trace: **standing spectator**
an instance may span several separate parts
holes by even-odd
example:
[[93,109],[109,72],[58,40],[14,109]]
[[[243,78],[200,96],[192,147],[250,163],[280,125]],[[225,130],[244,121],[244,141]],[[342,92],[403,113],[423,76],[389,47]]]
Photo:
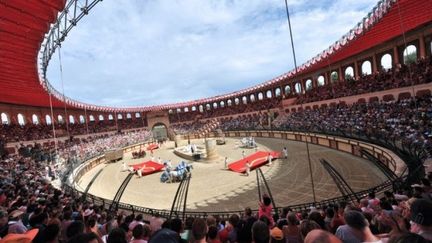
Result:
[[285,238],[287,243],[300,243],[301,241],[301,236],[298,224],[298,220],[296,214],[293,212],[289,212],[287,215],[287,225],[283,227],[284,237]]
[[132,232],[133,240],[129,242],[131,243],[147,243],[150,235],[150,228],[146,225],[138,224],[133,228]]
[[193,224],[192,227],[192,234],[194,239],[194,243],[206,243],[206,237],[208,230],[205,220],[200,218],[196,218],[198,219],[195,219]]
[[259,205],[258,218],[260,218],[263,216],[264,216],[268,219],[270,224],[268,225],[272,228],[274,224],[274,220],[272,214],[273,209],[272,205],[272,201],[270,197],[266,194],[265,193],[262,197],[262,201],[258,203],[260,204]]
[[362,213],[354,210],[350,210],[344,213],[344,219],[347,224],[339,227],[336,232],[336,236],[340,239],[345,243],[350,243],[373,242],[381,242],[379,238],[373,235],[370,230],[368,222]]
[[150,226],[151,230],[153,233],[159,230],[160,228],[161,230],[161,227],[164,221],[160,216],[158,212],[156,212],[152,218],[150,220]]
[[221,243],[221,242],[218,236],[218,230],[216,226],[213,225],[208,228],[208,232],[207,237],[208,235],[208,241],[206,242],[211,243]]
[[266,223],[260,220],[259,220],[255,222],[252,227],[252,238],[254,243],[269,243],[270,241],[270,232],[269,228]]

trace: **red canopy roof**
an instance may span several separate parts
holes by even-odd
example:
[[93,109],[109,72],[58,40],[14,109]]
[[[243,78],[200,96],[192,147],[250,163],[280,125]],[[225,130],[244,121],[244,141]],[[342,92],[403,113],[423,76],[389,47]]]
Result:
[[[0,1],[0,102],[46,107],[49,106],[49,97],[47,93],[40,83],[37,68],[37,57],[40,46],[44,38],[44,34],[48,31],[51,23],[55,22],[56,18],[58,12],[63,10],[65,4],[65,0],[43,0],[33,1],[9,0],[7,1]],[[62,102],[53,98],[53,106],[62,106]]]
[[[402,35],[403,32],[401,28],[406,32],[415,28],[432,20],[432,0],[399,0],[393,4],[389,12],[377,23],[369,30],[363,33],[353,40],[348,42],[344,47],[330,55],[329,58],[330,63],[334,63],[345,59],[362,52],[381,43]],[[325,58],[298,73],[312,72],[321,68],[328,67],[327,59]]]
[[[44,36],[48,32],[50,25],[55,22],[58,12],[63,10],[66,0],[39,0],[35,1],[9,0],[0,2],[0,102],[34,106],[49,107],[49,95],[40,82],[37,66],[37,58]],[[390,8],[376,24],[345,39],[337,48],[331,47],[308,62],[301,66],[298,73],[293,71],[269,81],[265,85],[271,85],[288,77],[294,79],[296,75],[314,71],[328,66],[326,57],[333,63],[359,53],[402,34],[399,13],[399,9],[402,18],[404,30],[409,31],[432,20],[432,0],[399,0],[392,4]],[[178,104],[164,105],[149,107],[137,107],[129,109],[116,109],[131,111],[145,109],[150,109],[154,110],[196,105],[216,100],[220,100],[243,95],[254,90],[261,89],[265,86],[261,84],[253,87],[229,94]],[[85,105],[75,101],[69,105],[79,108],[86,107],[93,110],[106,110],[108,109],[96,106]],[[63,102],[53,96],[53,107],[63,107]],[[372,15],[371,19],[377,17]]]

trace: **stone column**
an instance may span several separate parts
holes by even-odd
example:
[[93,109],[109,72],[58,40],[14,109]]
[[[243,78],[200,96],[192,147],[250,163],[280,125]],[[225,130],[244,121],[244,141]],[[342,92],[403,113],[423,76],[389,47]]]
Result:
[[397,66],[397,64],[400,64],[399,57],[398,49],[397,46],[394,46],[393,51],[393,66]]
[[218,158],[219,157],[216,151],[216,140],[214,139],[206,139],[205,141],[206,153],[207,155],[206,160],[213,160]]
[[419,57],[421,58],[425,58],[426,56],[425,44],[424,37],[423,35],[419,35],[419,55],[420,53]]
[[372,73],[374,73],[378,72],[378,67],[376,57],[376,56],[375,52],[372,56]]
[[355,80],[358,80],[359,78],[359,68],[357,60],[355,60],[354,63],[354,76]]

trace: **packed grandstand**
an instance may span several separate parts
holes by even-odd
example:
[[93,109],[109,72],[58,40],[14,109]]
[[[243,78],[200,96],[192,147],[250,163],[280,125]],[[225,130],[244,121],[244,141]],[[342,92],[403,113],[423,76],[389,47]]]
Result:
[[[38,50],[44,48],[42,59],[48,63],[57,41],[44,38],[46,33],[51,33],[65,11],[71,11],[75,1],[55,0],[37,1],[0,1],[0,232],[1,242],[288,242],[432,242],[432,0],[382,0],[363,21],[333,45],[297,69],[262,84],[230,94],[182,103],[143,107],[119,108],[85,104],[61,95],[37,71]],[[189,139],[247,136],[270,137],[280,133],[282,138],[319,145],[342,151],[343,141],[359,141],[388,150],[404,164],[402,169],[391,168],[396,175],[385,188],[375,187],[356,194],[357,200],[349,195],[330,200],[294,205],[278,202],[282,207],[273,208],[271,198],[264,193],[255,207],[236,212],[175,212],[176,217],[161,210],[135,207],[124,204],[110,205],[115,199],[104,200],[75,189],[69,182],[77,169],[91,159],[104,154],[108,150],[126,148],[137,144],[181,137]],[[162,125],[166,128],[166,138],[157,137],[154,127]],[[383,67],[381,60],[390,57],[391,66]],[[323,141],[329,136],[338,138],[325,145]],[[347,153],[362,157],[359,152],[353,149]],[[365,65],[371,67],[369,73],[362,70]],[[405,51],[409,48],[413,51],[409,57]],[[296,134],[290,137],[283,132]],[[386,163],[385,157],[377,157]]]

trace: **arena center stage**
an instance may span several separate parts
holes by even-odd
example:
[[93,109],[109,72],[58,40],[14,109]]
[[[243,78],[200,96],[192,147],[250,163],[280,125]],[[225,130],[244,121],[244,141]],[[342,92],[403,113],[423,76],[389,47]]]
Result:
[[[255,149],[243,149],[236,146],[241,138],[226,138],[226,145],[217,145],[217,151],[220,156],[217,160],[210,163],[206,162],[196,162],[186,161],[193,164],[192,176],[187,201],[187,210],[194,211],[227,211],[242,210],[246,207],[258,208],[258,197],[255,172],[253,170],[250,176],[234,172],[224,168],[224,156],[228,156],[228,164],[242,158],[243,150],[247,155],[255,153]],[[261,166],[278,207],[311,202],[313,201],[305,143],[272,138],[256,138],[259,151],[281,151],[286,146],[289,152],[288,160],[280,159],[274,160],[271,166],[265,165]],[[340,172],[354,191],[361,191],[378,185],[385,181],[386,177],[371,162],[349,154],[320,146],[309,144],[317,201],[333,198],[341,195],[337,187],[327,172],[318,161],[323,158],[331,162],[334,167]],[[139,178],[136,174],[129,183],[122,197],[120,202],[139,206],[157,209],[170,209],[179,183],[160,183],[160,173],[155,173]],[[151,159],[152,155],[148,153],[144,158],[132,159],[131,153],[125,153],[123,160],[116,163],[102,164],[85,173],[77,183],[77,189],[83,191],[95,175],[101,168],[105,167],[93,183],[89,191],[90,194],[107,199],[112,199],[129,172],[122,170],[122,163],[129,165],[137,164]],[[183,159],[174,154],[172,147],[162,145],[160,149],[154,150],[153,156],[157,161],[160,156],[162,161],[171,160],[174,168]],[[190,141],[197,144],[203,143],[203,139]]]

